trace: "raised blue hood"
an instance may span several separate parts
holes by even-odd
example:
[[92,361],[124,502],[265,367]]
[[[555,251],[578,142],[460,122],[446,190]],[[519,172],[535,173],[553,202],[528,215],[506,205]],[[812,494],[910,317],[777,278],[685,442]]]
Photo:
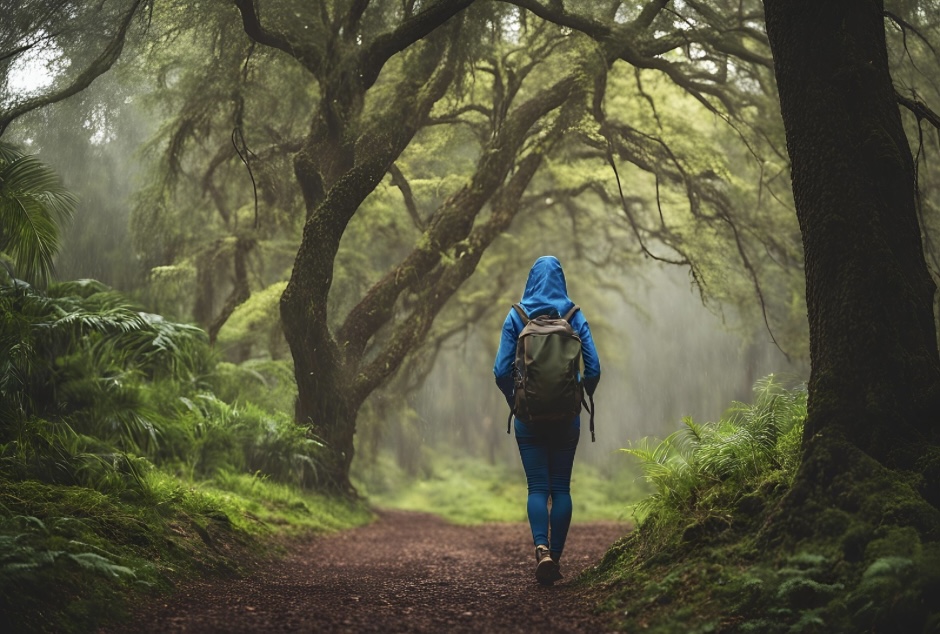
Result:
[[529,318],[541,315],[550,315],[563,316],[574,306],[574,302],[568,297],[565,277],[559,260],[553,256],[543,256],[538,258],[530,270],[523,297],[520,303]]

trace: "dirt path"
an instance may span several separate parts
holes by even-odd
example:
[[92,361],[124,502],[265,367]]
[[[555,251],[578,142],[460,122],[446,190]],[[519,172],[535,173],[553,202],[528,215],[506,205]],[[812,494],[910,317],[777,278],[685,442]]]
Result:
[[573,524],[561,568],[566,578],[549,589],[536,584],[533,577],[534,557],[529,530],[525,524],[498,524],[475,527],[454,527],[431,515],[394,511],[380,513],[380,519],[371,525],[306,542],[278,566],[244,579],[206,583],[186,588],[170,602],[139,614],[125,631],[230,632],[480,632],[602,632],[605,626],[592,615],[590,605],[565,582],[596,561],[610,543],[622,535],[626,527],[612,522]]

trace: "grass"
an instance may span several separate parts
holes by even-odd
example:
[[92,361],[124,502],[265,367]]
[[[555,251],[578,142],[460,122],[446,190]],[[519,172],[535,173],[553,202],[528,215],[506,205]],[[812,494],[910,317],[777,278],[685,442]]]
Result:
[[[424,472],[415,477],[409,477],[395,467],[390,456],[381,455],[375,465],[364,469],[357,482],[360,491],[367,493],[376,506],[433,513],[453,523],[468,525],[490,522],[526,522],[526,481],[521,465],[512,468],[499,464],[491,464],[479,458],[451,456],[439,451],[433,458],[428,458]],[[571,492],[575,507],[574,521],[611,520],[628,520],[631,506],[647,492],[642,482],[638,482],[635,471],[625,467],[606,477],[599,469],[576,461],[571,484]]]

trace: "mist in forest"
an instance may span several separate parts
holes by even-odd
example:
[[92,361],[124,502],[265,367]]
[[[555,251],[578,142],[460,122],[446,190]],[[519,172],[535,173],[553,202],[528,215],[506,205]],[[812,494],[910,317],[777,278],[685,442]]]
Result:
[[[274,601],[197,601],[229,619],[237,605],[263,630],[261,614],[302,619],[279,629],[349,628],[355,612],[421,631],[405,615],[433,614],[441,628],[524,631],[487,625],[494,612],[557,618],[522,595],[513,567],[526,557],[538,583],[558,581],[569,506],[595,551],[565,556],[565,584],[617,540],[577,592],[586,612],[568,622],[589,632],[588,610],[618,628],[670,631],[925,630],[940,620],[931,604],[938,582],[937,283],[940,279],[938,1],[874,3],[689,2],[413,0],[220,2],[6,2],[0,24],[0,517],[0,631],[98,631],[140,599],[168,606],[155,592],[251,571],[277,549],[313,536],[312,548],[290,548],[302,576],[259,575],[290,595],[287,610]],[[509,433],[510,408],[494,381],[493,366],[506,314],[523,293],[531,264],[545,254],[562,261],[569,293],[590,324],[603,373],[594,396],[596,443],[584,410],[574,470],[567,473],[571,445],[550,450],[550,471]],[[308,575],[324,562],[322,533],[375,522],[352,554],[329,553],[340,574]],[[433,517],[481,528],[443,533]],[[334,592],[311,601],[325,578]]]
[[[796,382],[808,375],[804,366],[787,360],[752,307],[758,300],[749,289],[720,297],[702,295],[687,266],[660,265],[643,258],[623,215],[664,211],[672,222],[686,205],[682,188],[675,194],[639,167],[621,164],[628,191],[622,207],[590,191],[522,212],[481,260],[480,268],[467,282],[473,289],[452,299],[442,316],[453,320],[455,303],[492,302],[491,308],[447,340],[436,353],[420,346],[411,357],[432,357],[425,379],[415,380],[414,364],[404,363],[391,384],[376,390],[357,417],[355,469],[376,462],[382,453],[414,476],[429,462],[428,453],[460,454],[513,468],[518,466],[518,447],[505,430],[509,409],[493,381],[492,366],[503,318],[524,287],[528,265],[544,251],[559,256],[568,273],[569,291],[590,321],[602,364],[602,379],[596,395],[597,443],[590,443],[587,412],[583,412],[579,461],[611,469],[629,460],[617,451],[648,436],[666,437],[688,416],[697,421],[716,420],[734,400],[749,401],[754,382],[770,373],[792,374]],[[148,62],[171,70],[154,85],[136,75],[151,70],[144,58],[128,58],[128,67],[103,77],[77,97],[27,115],[11,131],[10,139],[50,164],[81,200],[56,262],[60,279],[93,278],[131,295],[143,309],[210,330],[217,323],[215,354],[230,363],[273,361],[289,377],[291,353],[279,328],[278,298],[293,268],[304,215],[288,155],[257,161],[252,175],[237,158],[229,103],[212,98],[207,86],[188,93],[187,66],[198,77],[202,58],[181,47]],[[355,215],[340,250],[331,294],[333,329],[420,237],[422,219],[473,175],[475,157],[486,149],[464,128],[455,126],[444,135],[437,129],[420,132],[396,163],[397,174],[383,181]],[[278,99],[284,113],[270,109],[262,83],[269,82],[287,95],[298,82],[274,61],[255,59],[258,84],[241,83],[225,88],[226,79],[213,75],[222,97],[243,90],[250,117],[244,131],[254,148],[263,148],[270,125],[284,125],[274,140],[297,135],[307,99]],[[559,189],[579,179],[613,189],[608,165],[568,161],[545,167],[530,191]],[[685,219],[702,244],[675,238],[670,247],[708,252],[713,273],[742,266],[737,255],[710,232]],[[705,117],[692,117],[676,137],[691,138],[700,133],[716,145],[729,142]],[[593,267],[580,246],[617,253],[615,266]],[[743,208],[761,208],[747,184],[725,193]],[[682,101],[667,88],[651,84],[663,107],[683,109]],[[624,115],[640,126],[644,101],[618,103]],[[785,287],[764,270],[769,303],[786,296]],[[227,14],[219,26],[234,40],[242,36],[240,24]],[[246,229],[254,214],[252,188],[260,188],[260,228]],[[241,282],[246,289],[245,306],[223,313]],[[249,66],[235,47],[226,53],[248,81]],[[414,297],[399,298],[395,317],[406,322]],[[727,160],[745,174],[750,158],[731,151]],[[246,245],[243,280],[236,282],[238,244]],[[276,404],[280,414],[292,417],[294,408],[285,397]],[[481,83],[480,94],[455,92],[462,99],[487,99]],[[255,393],[235,387],[230,395],[244,401]],[[633,94],[614,78],[611,93]],[[384,335],[372,333],[369,345],[378,350]],[[552,77],[535,74],[527,81],[538,86]],[[407,175],[415,191],[407,196],[401,184]],[[389,71],[387,89],[395,85],[395,71]],[[786,232],[770,222],[766,231]],[[692,146],[691,154],[710,152]]]
[[[804,363],[789,360],[777,346],[763,323],[743,320],[735,307],[708,300],[707,306],[685,267],[645,263],[627,272],[611,273],[610,284],[623,290],[619,293],[606,293],[596,304],[578,276],[569,273],[569,294],[580,303],[591,324],[602,365],[602,380],[595,396],[597,443],[590,443],[587,412],[582,412],[582,435],[577,459],[609,470],[629,461],[618,450],[647,437],[664,437],[679,427],[686,415],[699,422],[716,420],[733,401],[748,401],[755,381],[773,372],[795,384],[809,375]],[[54,166],[66,185],[80,193],[80,208],[69,226],[57,264],[62,279],[94,278],[120,289],[139,288],[145,281],[129,234],[128,219],[143,162],[139,146],[154,132],[143,111],[133,103],[116,103],[123,98],[105,83],[94,96],[111,104],[98,110],[102,118],[95,120],[81,102],[69,102],[50,109],[56,125],[30,126],[30,135],[18,139]],[[374,460],[374,450],[401,457],[399,463],[421,462],[422,447],[461,454],[513,468],[518,466],[518,449],[506,430],[509,408],[493,382],[492,367],[504,314],[501,306],[496,319],[482,320],[448,342],[434,358],[433,367],[420,389],[405,398],[413,414],[407,421],[401,410],[390,410],[381,430],[369,430],[369,420],[360,419],[359,445],[368,441],[379,446],[359,453],[358,462]],[[507,295],[520,297],[528,270],[520,268],[504,277],[514,281]]]
[[149,166],[143,155],[142,146],[155,132],[157,121],[133,93],[140,88],[109,76],[95,82],[94,87],[75,98],[27,115],[11,131],[9,139],[53,168],[66,188],[76,194],[78,203],[74,216],[63,228],[62,246],[56,258],[57,277],[62,280],[92,278],[123,291],[134,291],[146,283],[147,273],[139,261],[130,226],[134,197],[144,182],[143,175]]
[[[754,382],[771,373],[782,375],[790,383],[804,382],[808,371],[797,362],[790,362],[761,324],[742,324],[731,308],[722,317],[703,303],[697,288],[691,284],[687,272],[680,267],[650,265],[619,281],[625,290],[624,296],[606,297],[607,309],[581,304],[592,330],[602,367],[602,379],[595,395],[597,442],[591,443],[588,428],[589,414],[583,410],[578,460],[609,470],[630,460],[617,451],[648,436],[662,438],[680,427],[687,415],[698,422],[715,421],[735,401],[750,402]],[[421,442],[511,466],[518,466],[518,448],[506,429],[509,407],[494,384],[492,368],[503,318],[492,323],[478,324],[476,331],[440,353],[424,385],[411,401],[420,418]],[[578,303],[578,279],[569,279],[569,295]],[[521,294],[527,271],[519,271],[515,277]]]

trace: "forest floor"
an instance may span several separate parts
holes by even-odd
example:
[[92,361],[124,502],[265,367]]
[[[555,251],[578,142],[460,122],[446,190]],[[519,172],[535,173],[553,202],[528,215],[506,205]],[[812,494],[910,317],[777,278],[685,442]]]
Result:
[[602,632],[610,628],[593,611],[591,600],[571,581],[585,568],[598,561],[610,544],[627,532],[627,525],[614,522],[573,523],[561,565],[565,578],[551,587],[540,587],[534,580],[534,556],[528,525],[520,523],[456,526],[428,514],[399,511],[380,511],[378,520],[368,526],[291,543],[289,555],[240,579],[216,579],[187,585],[169,599],[137,610],[128,623],[112,632],[447,632]]

